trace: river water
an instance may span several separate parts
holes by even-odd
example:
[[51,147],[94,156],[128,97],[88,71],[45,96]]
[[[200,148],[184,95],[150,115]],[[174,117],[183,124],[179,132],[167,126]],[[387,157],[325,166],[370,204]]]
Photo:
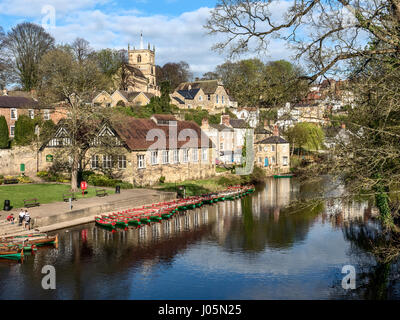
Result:
[[[139,229],[119,230],[113,233],[90,224],[58,232],[60,237],[59,248],[42,248],[34,255],[26,257],[23,264],[5,261],[0,261],[0,299],[396,299],[400,297],[400,283],[397,279],[397,262],[386,264],[377,263],[365,244],[372,240],[378,228],[373,218],[374,210],[367,201],[343,202],[331,199],[305,205],[288,205],[294,201],[318,197],[331,197],[344,192],[340,186],[326,178],[317,183],[303,184],[293,179],[270,179],[251,196],[244,199],[203,207],[161,223]],[[56,290],[44,290],[41,285],[44,276],[41,272],[44,265],[53,265],[56,271]],[[342,288],[342,268],[348,265],[353,266],[356,272],[356,290],[350,290]]]

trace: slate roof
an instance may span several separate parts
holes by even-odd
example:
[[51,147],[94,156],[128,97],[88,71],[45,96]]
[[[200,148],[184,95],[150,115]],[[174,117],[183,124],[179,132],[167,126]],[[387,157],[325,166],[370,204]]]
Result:
[[33,99],[24,97],[4,96],[0,96],[0,108],[16,108],[25,109],[32,108],[39,109],[40,107],[38,102]]
[[192,89],[199,89],[201,88],[205,94],[214,94],[216,91],[219,85],[219,81],[217,80],[204,80],[206,81],[187,82],[180,84],[176,90],[179,91],[183,90],[185,91],[189,90],[189,86]]
[[247,128],[248,126],[245,120],[241,119],[230,119],[230,124],[233,128],[240,129]]
[[[196,123],[192,121],[177,121],[177,136],[183,131],[181,130],[190,129],[185,132],[185,136],[189,135],[184,141],[179,141],[178,137],[171,137],[172,141],[170,141],[169,132],[169,126],[165,126],[157,125],[152,119],[138,119],[129,117],[122,123],[114,128],[118,135],[126,144],[131,151],[143,151],[147,150],[156,143],[158,138],[148,141],[147,136],[150,130],[155,129],[164,131],[166,139],[166,148],[170,150],[170,142],[176,143],[176,148],[182,148],[183,146],[191,148],[209,148],[213,146],[212,142]],[[157,133],[155,130],[155,135],[157,138]]]
[[272,132],[268,130],[263,127],[257,127],[255,130],[255,134],[272,134]]
[[193,100],[199,91],[201,89],[193,89],[189,90],[178,90],[178,93],[186,99],[191,100]]
[[186,103],[184,102],[180,99],[177,97],[173,97],[173,99],[174,99],[180,104],[184,105]]
[[138,92],[128,91],[118,90],[125,98],[126,99],[130,102],[131,102],[141,93],[143,93],[149,100],[156,95],[153,95],[155,94],[144,92]]
[[282,137],[276,136],[272,136],[258,142],[255,143],[258,144],[287,144],[290,142],[288,142],[284,139]]
[[128,65],[126,66],[129,72],[135,76],[139,78],[142,78],[147,81],[147,79],[142,72],[142,71],[135,67]]
[[223,124],[209,124],[209,126],[218,130],[219,131],[232,131],[233,133],[234,129],[227,126]]
[[153,117],[157,120],[172,121],[176,121],[176,119],[174,115],[168,114],[155,114],[151,117]]

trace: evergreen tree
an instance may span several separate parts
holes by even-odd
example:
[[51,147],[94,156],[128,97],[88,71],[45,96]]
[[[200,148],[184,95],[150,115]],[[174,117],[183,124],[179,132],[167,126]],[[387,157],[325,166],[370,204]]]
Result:
[[15,124],[15,134],[14,139],[17,145],[21,145],[22,146],[30,144],[34,138],[35,125],[34,121],[27,116],[25,115],[21,115],[18,119]]
[[6,120],[4,116],[0,116],[0,149],[8,148],[9,146],[9,133],[8,126]]

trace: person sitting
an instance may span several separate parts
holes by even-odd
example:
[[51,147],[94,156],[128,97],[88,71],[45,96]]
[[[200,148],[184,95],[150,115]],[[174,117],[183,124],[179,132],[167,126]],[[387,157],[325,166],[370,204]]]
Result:
[[25,214],[25,212],[22,208],[19,214],[19,226],[21,226],[24,220]]
[[6,218],[8,222],[11,222],[11,224],[14,224],[14,222],[15,219],[12,212],[9,216],[6,217],[8,218]]
[[26,209],[25,211],[25,218],[24,216],[25,222],[25,229],[26,227],[29,231],[30,229],[30,223],[31,219],[28,211]]

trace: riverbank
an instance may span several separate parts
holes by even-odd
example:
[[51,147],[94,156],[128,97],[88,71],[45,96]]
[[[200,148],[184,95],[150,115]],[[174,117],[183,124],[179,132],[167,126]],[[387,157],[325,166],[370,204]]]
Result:
[[186,196],[196,196],[204,194],[218,192],[222,191],[228,187],[231,186],[243,184],[257,184],[265,182],[267,178],[265,171],[260,168],[255,167],[253,173],[249,175],[242,175],[244,176],[229,173],[202,180],[189,180],[181,182],[173,183],[163,183],[153,187],[154,190],[162,191],[167,192],[179,192],[179,187],[184,187],[186,191]]
[[[121,194],[113,194],[110,192],[108,196],[80,199],[72,203],[73,206],[71,210],[69,202],[60,202],[45,204],[29,209],[30,215],[32,219],[32,228],[37,231],[44,232],[52,231],[87,223],[94,222],[94,218],[99,215],[128,208],[133,208],[154,203],[168,201],[176,199],[176,193],[159,191],[148,189],[134,189],[130,190],[121,190]],[[10,236],[28,233],[16,224],[12,225],[11,224],[0,228],[0,236]],[[0,214],[0,219],[3,220],[10,212]],[[17,218],[19,210],[15,209],[11,211]]]

